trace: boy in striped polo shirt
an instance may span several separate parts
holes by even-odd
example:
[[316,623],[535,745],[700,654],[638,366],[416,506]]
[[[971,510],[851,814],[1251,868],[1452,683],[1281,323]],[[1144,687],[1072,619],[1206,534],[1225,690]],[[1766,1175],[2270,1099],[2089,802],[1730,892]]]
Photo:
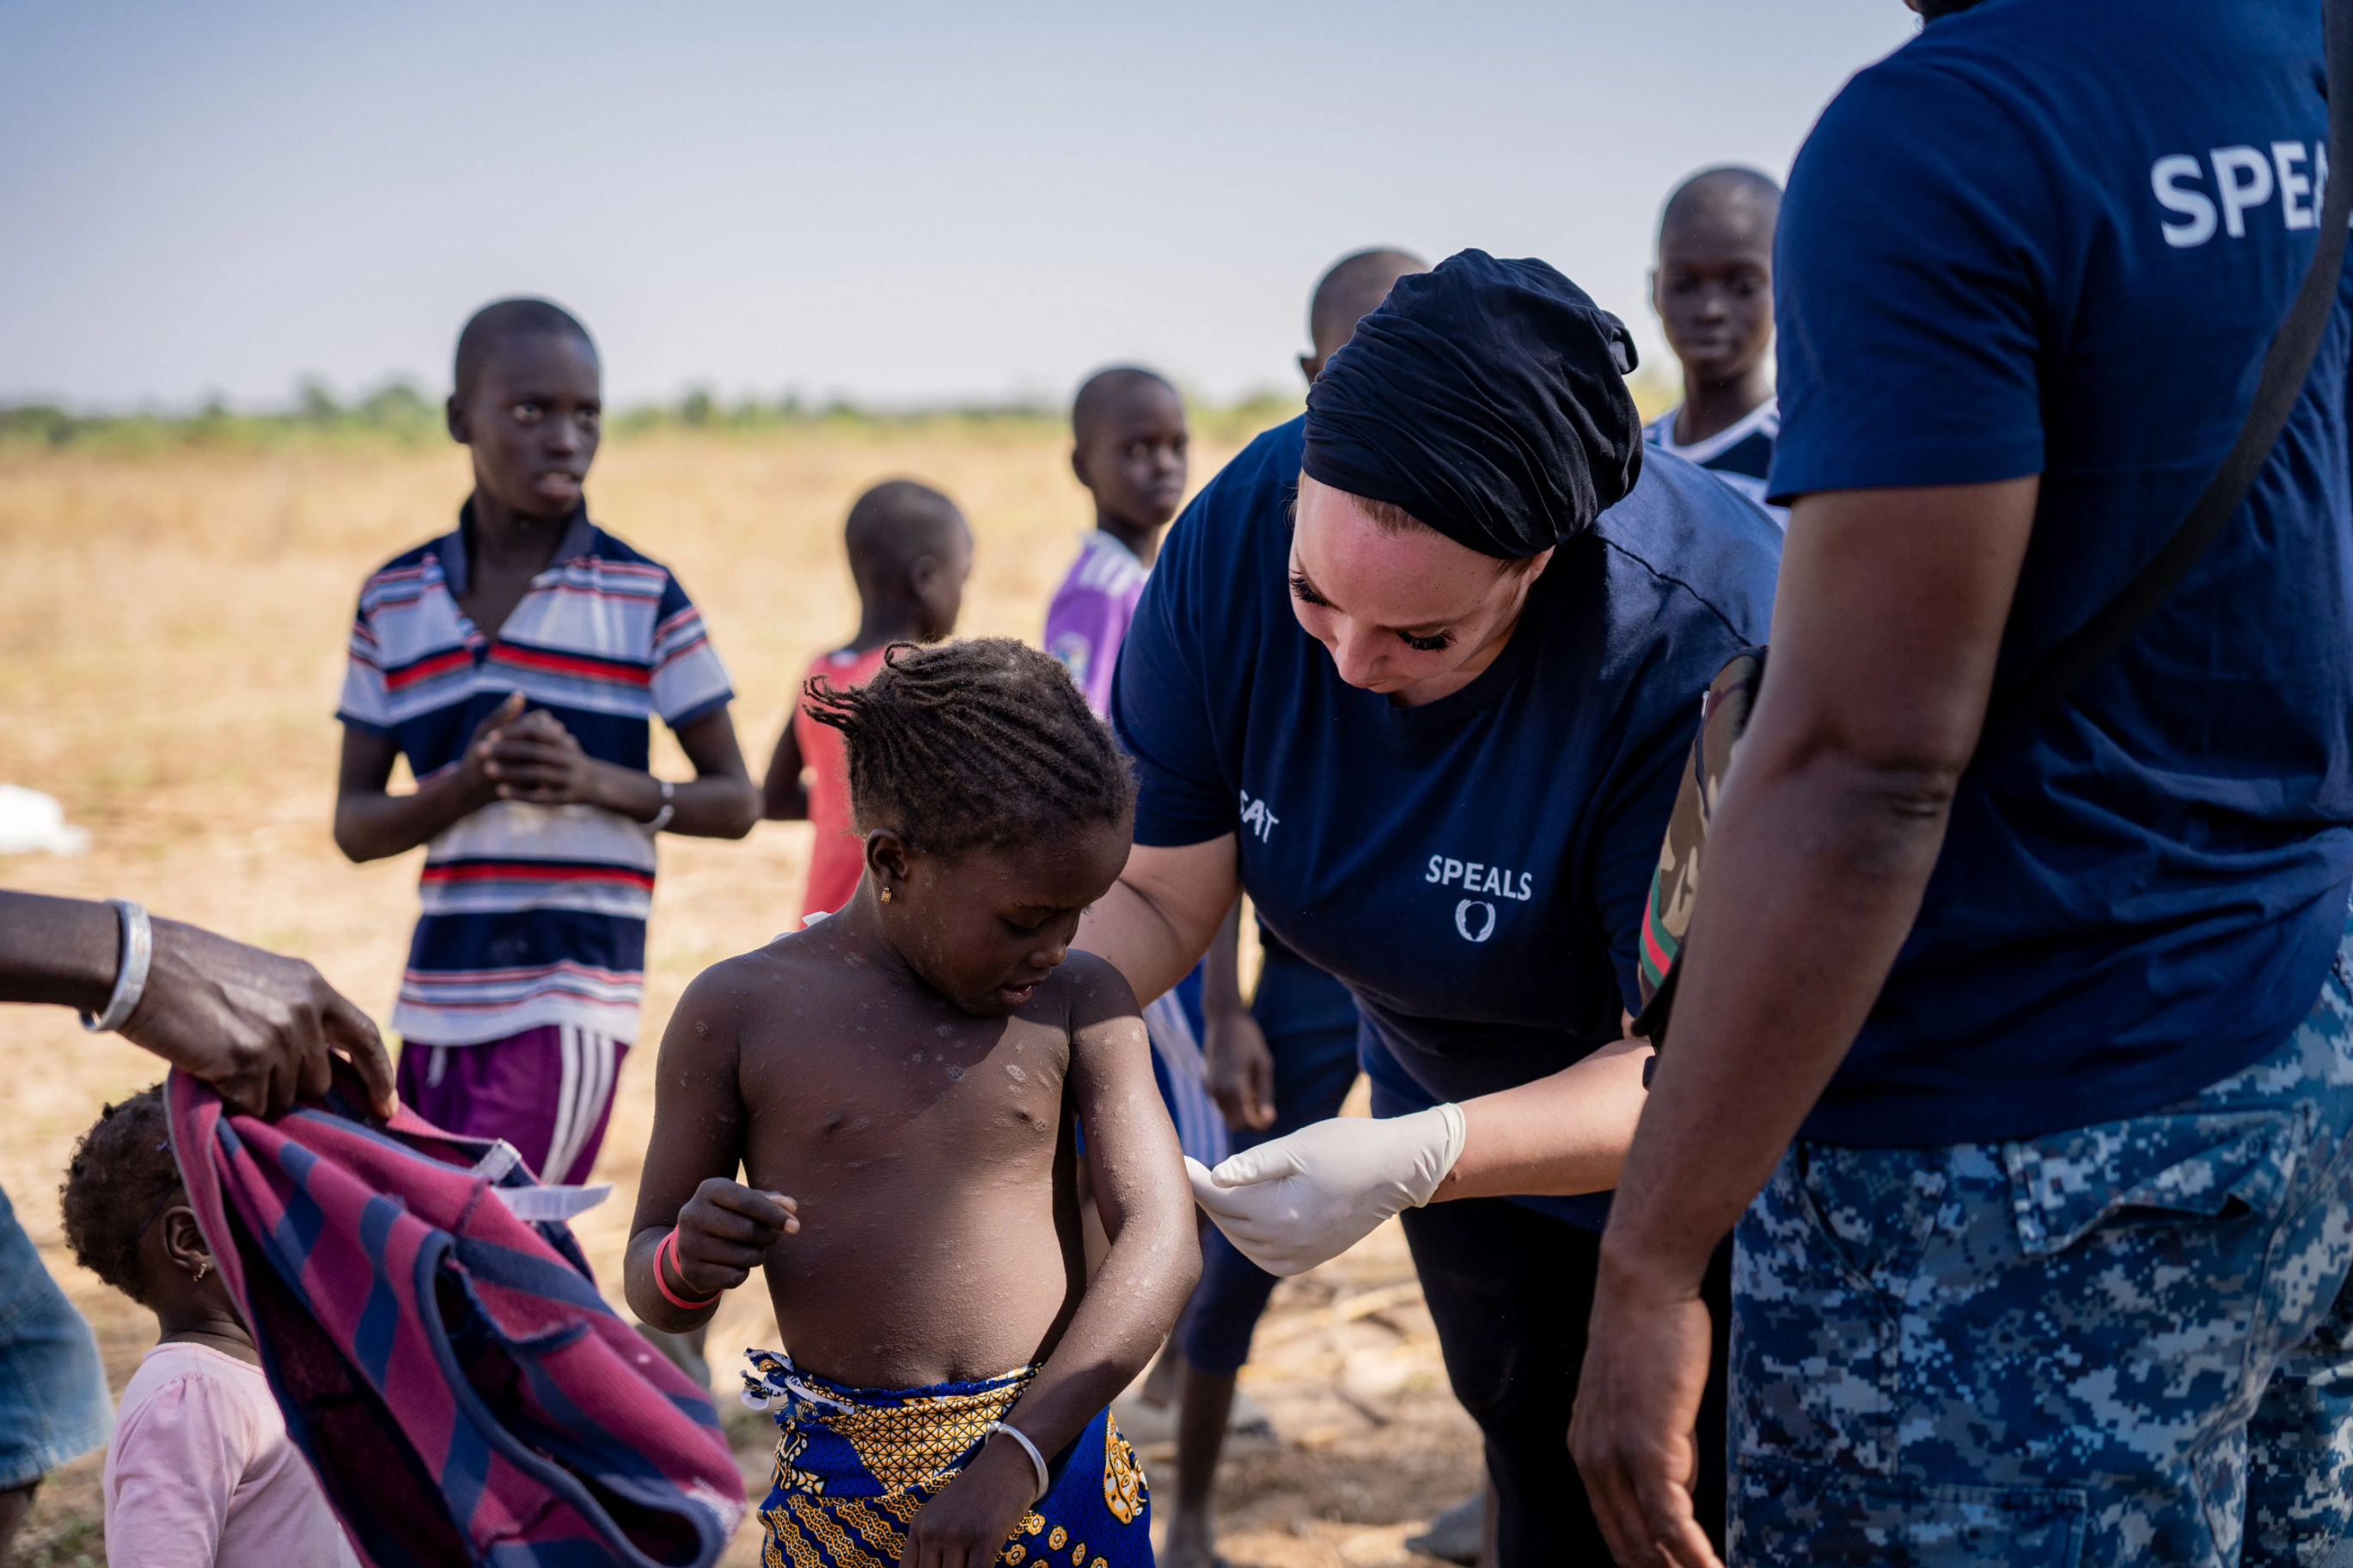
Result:
[[1702,171],[1684,181],[1669,197],[1662,214],[1652,283],[1654,309],[1684,374],[1684,398],[1644,428],[1649,443],[1694,462],[1762,506],[1777,523],[1786,528],[1788,510],[1766,502],[1766,474],[1780,428],[1770,360],[1773,340],[1772,258],[1781,188],[1770,178],[1751,169],[1727,165]]
[[[542,300],[508,300],[478,311],[460,335],[448,418],[452,437],[471,449],[475,485],[455,531],[393,559],[363,585],[339,712],[345,731],[335,822],[336,843],[356,862],[427,847],[418,921],[392,1024],[403,1038],[398,1092],[422,1116],[456,1132],[506,1139],[547,1183],[584,1180],[603,1137],[620,1061],[637,1035],[657,832],[741,838],[760,811],[727,711],[733,692],[695,608],[669,571],[588,521],[582,488],[599,440],[602,377],[595,345],[575,318]],[[648,770],[652,714],[669,723],[698,773],[691,784],[657,780]],[[404,795],[386,792],[394,762],[405,754],[418,787]]]

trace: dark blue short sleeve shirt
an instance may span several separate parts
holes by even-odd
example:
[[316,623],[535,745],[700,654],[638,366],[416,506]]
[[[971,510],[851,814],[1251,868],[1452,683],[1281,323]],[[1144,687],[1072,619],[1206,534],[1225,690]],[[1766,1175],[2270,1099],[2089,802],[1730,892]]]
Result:
[[[1978,483],[2041,474],[2040,505],[1997,675],[1997,691],[2118,592],[2179,524],[2242,423],[2263,354],[2313,256],[2326,137],[2317,5],[2274,0],[1993,0],[1938,23],[1841,92],[1799,155],[1781,216],[1776,259],[1782,427],[1769,481],[1777,500],[1828,489]],[[2031,1135],[2149,1110],[2224,1076],[2276,1047],[2309,1009],[2337,942],[2353,868],[2353,600],[2349,600],[2346,406],[2348,321],[2342,290],[2315,371],[2252,498],[2194,573],[2126,646],[2015,742],[1967,776],[1918,921],[1860,1039],[1807,1127],[1809,1135],[1854,1143],[1935,1143]]]
[[1425,1100],[1472,1096],[1545,1076],[1620,1036],[1621,1011],[1633,1005],[1638,921],[1706,685],[1727,658],[1765,637],[1779,537],[1762,511],[1688,462],[1650,452],[1635,491],[1554,555],[1503,655],[1463,690],[1411,710],[1342,682],[1325,648],[1303,633],[1288,601],[1291,510],[1300,466],[1303,425],[1297,420],[1259,437],[1194,500],[1169,534],[1121,654],[1113,715],[1140,772],[1137,843],[1175,847],[1237,834],[1242,882],[1279,940],[1349,985],[1368,1020],[1367,1067],[1378,1077],[1392,1063]]

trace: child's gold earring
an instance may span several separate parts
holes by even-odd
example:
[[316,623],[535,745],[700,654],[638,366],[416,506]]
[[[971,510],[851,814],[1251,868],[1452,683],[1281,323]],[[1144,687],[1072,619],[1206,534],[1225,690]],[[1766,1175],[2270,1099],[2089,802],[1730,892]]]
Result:
[[886,889],[881,892],[881,902],[887,904],[892,900],[892,893],[890,889]]

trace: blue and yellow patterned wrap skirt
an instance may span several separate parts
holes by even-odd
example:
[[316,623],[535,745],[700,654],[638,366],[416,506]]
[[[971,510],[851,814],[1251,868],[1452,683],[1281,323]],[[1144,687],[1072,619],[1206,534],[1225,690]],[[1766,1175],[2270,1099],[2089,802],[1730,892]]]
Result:
[[[770,1568],[896,1568],[913,1517],[953,1481],[1035,1377],[1029,1366],[992,1379],[901,1390],[853,1389],[802,1371],[781,1354],[754,1350],[744,1379],[745,1404],[772,1410],[780,1430],[772,1488],[760,1510],[765,1524],[764,1562]],[[1150,1568],[1149,1494],[1134,1452],[1106,1411],[1097,1414],[1071,1446],[1050,1460],[1051,1484],[1009,1537],[997,1561],[1021,1568]]]

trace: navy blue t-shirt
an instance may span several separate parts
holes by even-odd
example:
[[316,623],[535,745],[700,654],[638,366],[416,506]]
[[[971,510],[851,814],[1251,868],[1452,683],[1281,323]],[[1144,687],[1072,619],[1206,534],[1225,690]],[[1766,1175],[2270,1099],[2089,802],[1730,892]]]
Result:
[[[1291,518],[1303,439],[1301,420],[1260,436],[1187,508],[1166,542],[1120,656],[1113,718],[1139,770],[1136,843],[1176,847],[1237,834],[1242,883],[1279,940],[1349,986],[1366,1017],[1366,1068],[1399,1104],[1461,1099],[1547,1076],[1621,1035],[1621,1010],[1635,1006],[1637,926],[1705,687],[1727,658],[1766,635],[1778,563],[1778,533],[1758,510],[1693,465],[1650,452],[1634,492],[1558,552],[1532,588],[1520,625],[1496,661],[1460,692],[1409,710],[1341,680],[1326,650],[1299,626],[1288,598]],[[1598,1205],[1548,1199],[1543,1206],[1598,1221]]]
[[[2040,504],[1996,678],[1997,692],[2119,591],[2179,523],[2242,423],[2264,353],[2313,256],[2326,125],[2318,6],[2295,0],[1994,0],[1944,21],[1848,84],[1799,155],[1780,218],[1776,260],[1782,433],[1771,470],[1772,494],[2042,478]],[[2274,1049],[2312,1006],[2343,927],[2353,866],[2353,608],[2348,583],[2347,298],[2343,290],[2302,400],[2251,498],[2202,562],[2119,653],[1964,783],[1922,910],[1875,1011],[1804,1131],[1829,1141],[1887,1146],[2022,1137],[2144,1111],[2200,1089]]]

